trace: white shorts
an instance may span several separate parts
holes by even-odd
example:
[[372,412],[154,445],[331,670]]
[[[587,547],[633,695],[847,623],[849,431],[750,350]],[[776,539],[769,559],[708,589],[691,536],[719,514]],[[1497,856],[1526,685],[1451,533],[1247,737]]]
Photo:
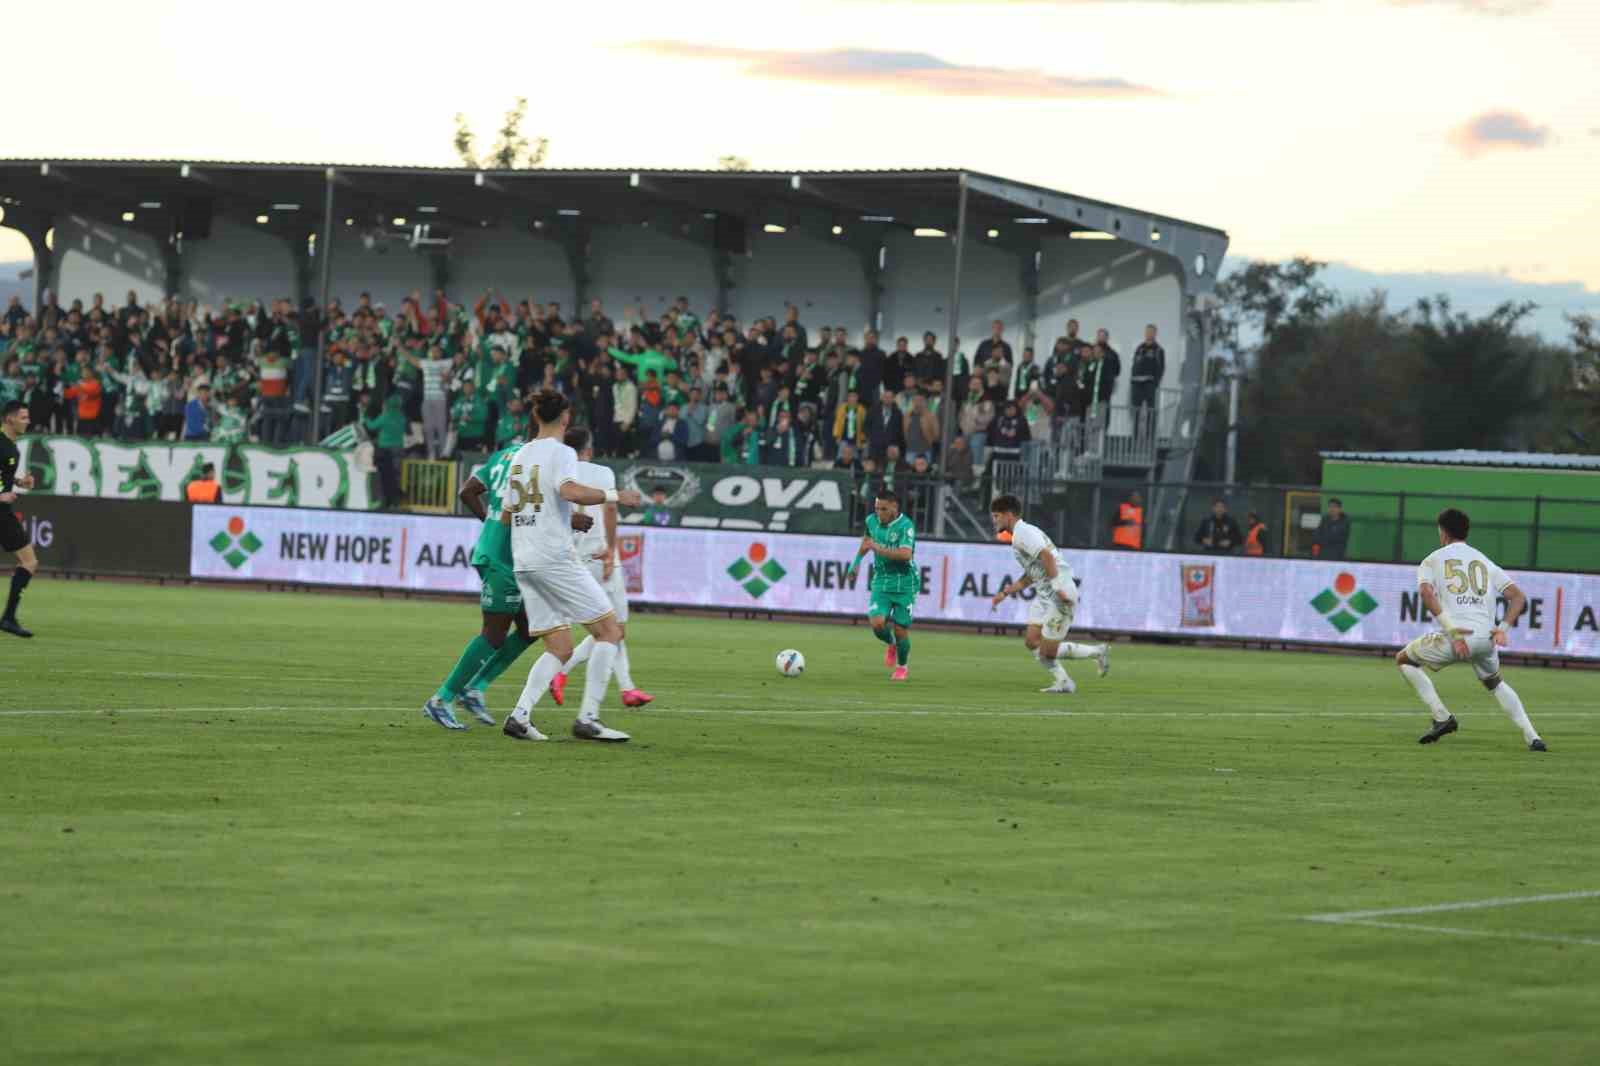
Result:
[[1457,662],[1469,662],[1479,680],[1486,680],[1500,673],[1498,648],[1489,636],[1471,635],[1465,638],[1469,654],[1466,660],[1456,659],[1450,638],[1440,631],[1434,631],[1412,641],[1405,646],[1404,652],[1411,661],[1436,672]]
[[618,622],[625,624],[629,617],[629,606],[626,591],[625,574],[620,566],[615,566],[609,578],[604,577],[604,565],[602,561],[590,560],[587,565],[590,572],[609,598]]
[[1044,638],[1051,641],[1061,641],[1067,634],[1073,621],[1074,605],[1063,602],[1052,589],[1036,589],[1036,595],[1030,606],[1027,625],[1040,627]]
[[536,570],[517,570],[516,576],[527,616],[530,634],[540,635],[564,628],[571,624],[590,624],[614,612],[611,602],[590,571],[574,558],[569,556],[542,565]]

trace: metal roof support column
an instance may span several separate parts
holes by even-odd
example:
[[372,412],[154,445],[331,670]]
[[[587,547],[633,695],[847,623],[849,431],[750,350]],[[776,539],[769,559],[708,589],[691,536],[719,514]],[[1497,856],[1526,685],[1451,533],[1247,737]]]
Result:
[[1024,346],[1035,348],[1036,361],[1042,362],[1047,353],[1040,353],[1038,321],[1038,305],[1042,256],[1042,241],[1036,240],[1030,250],[1024,253],[1022,265],[1022,294],[1021,305]]
[[870,251],[863,249],[864,271],[868,292],[868,305],[867,324],[869,329],[881,330],[884,260],[887,245],[880,239],[873,242]]
[[589,272],[589,263],[592,229],[586,221],[580,220],[575,225],[573,233],[563,237],[562,243],[567,256],[574,283],[574,302],[572,315],[574,320],[581,320],[584,305],[589,296],[591,278]]
[[[437,250],[428,254],[429,275],[432,289],[443,292],[448,292],[449,284],[451,280],[449,260],[447,251]],[[424,307],[432,304],[432,298],[430,294],[424,294]]]
[[947,499],[950,488],[948,480],[944,477],[947,467],[949,446],[954,436],[955,415],[959,400],[953,395],[956,346],[959,322],[962,276],[967,221],[968,181],[966,173],[961,173],[960,179],[953,273],[943,390],[940,406],[940,418],[941,424],[939,462],[940,479],[935,520],[935,538],[944,536]]
[[325,190],[323,227],[318,242],[318,255],[322,258],[321,266],[319,331],[316,360],[313,375],[313,398],[311,414],[311,443],[316,444],[322,440],[321,409],[323,389],[324,365],[327,351],[330,320],[327,315],[331,300],[331,270],[333,253],[335,168],[330,167],[325,170]]
[[161,256],[163,268],[163,292],[166,297],[173,298],[181,294],[182,271],[181,258],[175,237],[161,246]]
[[30,230],[24,230],[27,235],[27,241],[34,249],[34,314],[38,315],[38,308],[45,306],[45,288],[53,288],[56,277],[56,258],[45,241],[45,234],[51,230]]
[[725,315],[731,312],[730,302],[733,290],[736,286],[732,274],[732,255],[726,251],[713,247],[711,251],[713,269],[717,286],[717,310],[719,314]]

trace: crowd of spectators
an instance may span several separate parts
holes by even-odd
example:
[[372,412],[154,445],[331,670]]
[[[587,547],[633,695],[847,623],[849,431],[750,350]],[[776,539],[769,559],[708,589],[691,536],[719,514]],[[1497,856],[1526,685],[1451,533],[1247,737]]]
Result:
[[[957,346],[953,399],[944,394],[945,357],[934,334],[895,338],[886,350],[876,331],[803,323],[797,306],[747,324],[716,310],[698,314],[682,296],[659,316],[631,306],[615,321],[597,299],[570,316],[559,303],[509,299],[491,290],[469,304],[414,292],[392,311],[363,293],[352,307],[274,300],[212,306],[173,298],[142,306],[133,292],[115,309],[98,294],[63,307],[52,297],[32,313],[14,298],[0,319],[0,395],[24,401],[40,431],[122,438],[292,444],[310,442],[319,334],[328,340],[320,393],[321,435],[370,436],[381,451],[441,457],[491,450],[529,432],[530,416],[519,397],[540,386],[561,390],[594,432],[597,453],[607,456],[840,468],[868,474],[925,473],[940,461],[943,405],[957,403],[946,470],[958,480],[972,480],[990,455],[1015,454],[1068,419],[1083,418],[1109,403],[1123,364],[1104,329],[1088,340],[1073,319],[1042,360],[1029,345],[1017,352],[998,319],[970,358]],[[1131,396],[1138,405],[1153,406],[1166,361],[1152,325],[1132,359]]]

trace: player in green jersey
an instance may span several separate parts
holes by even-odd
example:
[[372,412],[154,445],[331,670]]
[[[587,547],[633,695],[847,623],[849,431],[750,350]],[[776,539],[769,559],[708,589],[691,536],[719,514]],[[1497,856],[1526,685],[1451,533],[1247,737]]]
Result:
[[[456,719],[451,708],[456,701],[481,722],[492,725],[496,721],[485,705],[483,694],[533,643],[513,567],[509,527],[498,521],[502,508],[501,496],[509,475],[511,461],[524,442],[517,439],[492,456],[469,478],[458,495],[464,506],[484,522],[470,560],[481,579],[480,603],[483,619],[481,632],[469,642],[451,672],[424,706],[422,714],[448,729],[466,729],[465,725]],[[593,519],[574,512],[573,527],[585,532]]]
[[857,554],[849,565],[848,574],[852,579],[861,559],[871,552],[876,554],[870,581],[869,620],[875,636],[887,646],[885,665],[893,669],[891,680],[907,680],[910,649],[910,636],[915,598],[920,589],[921,576],[913,561],[916,535],[913,522],[901,512],[899,498],[891,489],[879,489],[875,499],[874,513],[865,520],[867,530]]

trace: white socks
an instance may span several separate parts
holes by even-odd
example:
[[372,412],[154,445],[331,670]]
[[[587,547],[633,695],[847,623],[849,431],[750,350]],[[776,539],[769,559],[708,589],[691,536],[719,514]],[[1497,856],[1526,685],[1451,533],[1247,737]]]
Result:
[[629,656],[625,640],[618,642],[617,653],[613,669],[616,678],[621,691],[625,692],[633,690],[635,686],[632,677]]
[[1104,650],[1104,645],[1097,645],[1073,643],[1067,642],[1058,647],[1057,659],[1090,659],[1098,657]]
[[579,716],[579,720],[592,721],[598,719],[600,705],[608,689],[618,648],[614,643],[596,642],[591,650],[585,681],[584,693]]
[[575,649],[572,655],[565,664],[564,671],[569,672],[588,660],[595,644],[595,640],[592,635],[586,637]]
[[547,650],[531,668],[526,684],[513,713],[518,720],[526,723],[530,719],[532,708],[548,689],[550,684],[563,667],[562,661]]
[[1539,737],[1529,720],[1519,696],[1510,686],[1502,681],[1492,692],[1496,700],[1515,725],[1521,730],[1525,742],[1530,743]]
[[1049,659],[1044,657],[1041,650],[1035,649],[1032,654],[1041,667],[1057,681],[1067,679],[1070,677],[1057,659]]
[[[625,641],[617,643],[617,655],[613,670],[621,690],[625,692],[635,688],[632,677],[630,662]],[[592,636],[587,636],[576,648],[572,656],[563,667],[564,672],[570,672],[590,659],[597,642]]]
[[1409,664],[1404,664],[1399,668],[1404,676],[1430,711],[1435,722],[1444,722],[1451,716],[1439,696],[1431,680],[1423,669]]

